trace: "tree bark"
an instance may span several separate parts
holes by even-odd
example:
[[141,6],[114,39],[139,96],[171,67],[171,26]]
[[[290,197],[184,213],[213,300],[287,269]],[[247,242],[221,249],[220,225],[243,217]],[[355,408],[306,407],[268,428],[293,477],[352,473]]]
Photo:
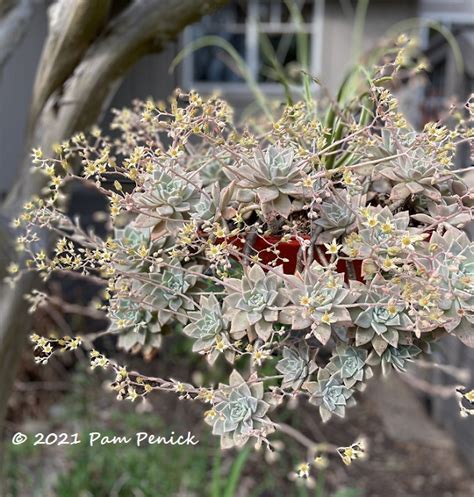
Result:
[[[96,122],[127,70],[145,54],[161,50],[187,26],[201,17],[225,4],[228,0],[136,0],[115,17],[104,23],[108,10],[108,0],[58,0],[50,17],[50,30],[41,59],[36,80],[28,134],[27,148],[40,147],[48,156],[53,145],[67,139],[75,132],[86,129]],[[34,275],[25,275],[15,288],[0,287],[0,434],[3,430],[8,399],[17,370],[21,351],[30,328],[30,321],[23,295],[31,290],[36,283]],[[22,163],[18,180],[6,200],[0,213],[0,243],[14,238],[5,222],[18,216],[24,203],[34,194],[39,194],[44,185],[44,177],[32,172],[29,156]],[[4,265],[15,257],[10,243],[3,247],[3,259],[0,263]]]

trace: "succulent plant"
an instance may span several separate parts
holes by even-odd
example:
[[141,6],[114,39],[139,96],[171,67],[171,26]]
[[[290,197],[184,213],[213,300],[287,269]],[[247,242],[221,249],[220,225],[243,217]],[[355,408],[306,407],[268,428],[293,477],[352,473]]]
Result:
[[317,382],[309,382],[305,383],[305,388],[311,393],[309,402],[318,406],[322,421],[326,422],[334,415],[341,417],[345,417],[345,409],[355,404],[353,396],[353,391],[347,387],[339,375],[333,375],[326,369],[320,369],[317,378]]
[[226,320],[222,314],[221,305],[212,293],[208,297],[201,295],[199,305],[199,311],[190,311],[189,316],[192,322],[183,328],[184,333],[196,340],[193,345],[193,351],[198,352],[207,351],[215,345],[217,339],[227,328]]
[[458,201],[454,201],[451,203],[441,204],[430,201],[426,203],[426,212],[417,213],[412,215],[411,218],[428,226],[434,225],[438,225],[442,223],[448,223],[451,225],[459,227],[469,223],[471,219],[470,209],[460,210],[460,206]]
[[413,195],[422,195],[434,200],[439,200],[441,196],[439,189],[434,186],[438,182],[445,180],[450,177],[449,173],[440,174],[439,168],[428,159],[423,158],[417,159],[403,157],[399,157],[394,167],[387,167],[380,171],[381,175],[391,180],[394,184],[389,198],[393,201],[404,200]]
[[323,267],[315,260],[305,272],[302,280],[302,275],[288,276],[285,280],[287,294],[293,305],[287,306],[281,314],[280,318],[283,323],[291,324],[293,329],[301,329],[310,328],[315,337],[325,345],[331,337],[332,326],[349,325],[351,322],[351,317],[344,305],[352,303],[357,299],[358,293],[345,287],[343,275],[332,270]]
[[218,183],[214,183],[209,192],[205,191],[201,193],[199,202],[194,205],[190,216],[199,224],[211,220],[216,221],[220,218],[218,217],[231,218],[235,215],[235,209],[230,208],[229,205],[230,200],[234,192],[234,185],[233,183],[221,189]]
[[275,369],[283,375],[281,387],[284,389],[291,388],[294,390],[298,390],[302,385],[316,369],[317,367],[313,360],[310,357],[308,345],[301,343],[299,347],[283,347],[282,358],[279,360]]
[[224,300],[224,312],[231,322],[230,333],[236,338],[241,338],[247,334],[251,339],[257,336],[265,341],[269,339],[273,330],[273,323],[278,322],[280,310],[288,301],[283,291],[283,285],[281,276],[282,272],[281,267],[275,269],[270,273],[266,274],[258,264],[246,269],[242,279],[230,278],[225,279],[225,288],[227,295]]
[[194,310],[196,306],[192,296],[190,293],[198,279],[198,275],[202,272],[202,266],[196,265],[183,266],[177,261],[171,261],[168,265],[163,267],[160,272],[155,272],[142,279],[142,282],[137,291],[144,305],[157,311],[158,321],[162,326],[175,319],[183,324],[187,323],[189,319],[186,313]]
[[[192,339],[192,349],[209,362],[226,359],[233,369],[229,385],[208,388],[162,378],[146,378],[127,371],[98,352],[91,357],[93,365],[116,370],[120,395],[133,400],[156,390],[177,392],[179,397],[211,403],[206,419],[226,447],[243,445],[251,436],[263,443],[275,426],[267,416],[269,408],[292,397],[305,397],[318,406],[324,422],[334,415],[341,417],[370,379],[374,368],[403,371],[410,360],[430,351],[430,344],[449,333],[474,348],[474,245],[459,228],[474,217],[472,188],[454,171],[449,171],[457,143],[473,143],[473,101],[461,110],[452,127],[432,123],[419,133],[406,124],[387,88],[373,82],[367,90],[373,113],[362,106],[357,110],[357,127],[351,112],[337,112],[324,123],[315,118],[315,109],[302,102],[284,108],[275,122],[265,118],[239,127],[226,103],[216,97],[203,99],[195,93],[176,93],[168,111],[149,102],[122,114],[117,125],[122,134],[110,139],[96,134],[93,144],[78,136],[57,148],[66,159],[77,152],[84,165],[80,172],[68,169],[53,177],[59,159],[44,159],[37,150],[33,158],[50,181],[44,195],[32,200],[14,223],[23,227],[25,236],[18,237],[18,247],[27,253],[25,268],[13,263],[7,268],[12,284],[25,271],[35,270],[46,279],[60,270],[102,279],[112,295],[104,304],[112,332],[123,348],[146,353],[180,330]],[[99,189],[109,202],[110,225],[116,228],[114,239],[105,241],[63,213],[61,177],[68,181],[84,181]],[[47,227],[63,234],[51,251],[38,249],[38,230]],[[34,343],[42,350],[39,361],[46,361],[58,347],[37,336]],[[361,454],[357,444],[338,449],[346,464]],[[49,297],[41,292],[27,296],[34,310]],[[111,188],[110,177],[127,179],[126,190],[116,181]],[[310,464],[302,464],[298,474],[308,477]],[[239,372],[250,366],[253,374],[244,380]],[[390,62],[380,73],[392,74],[395,66]],[[70,339],[61,342],[75,347],[80,342]],[[325,126],[335,115],[335,129]]]
[[373,376],[371,368],[367,364],[367,360],[368,354],[367,350],[340,343],[336,347],[330,360],[326,368],[333,375],[337,374],[342,380],[346,387],[352,388],[356,385],[365,388],[365,382]]
[[422,351],[417,345],[400,345],[396,347],[389,346],[381,356],[372,353],[366,361],[373,366],[377,366],[381,365],[382,371],[384,375],[388,374],[392,368],[400,372],[405,372],[409,362],[413,361]]
[[110,310],[108,316],[110,320],[109,330],[119,335],[118,342],[118,346],[126,350],[132,350],[138,348],[143,348],[145,345],[150,347],[157,348],[161,345],[162,336],[160,332],[161,328],[156,319],[156,315],[149,310],[138,303],[130,299],[119,297],[115,297],[110,304]]
[[433,233],[429,246],[429,252],[422,262],[427,274],[434,275],[437,284],[440,289],[437,305],[443,312],[444,320],[442,325],[448,332],[456,334],[461,340],[472,344],[474,340],[472,331],[474,323],[474,242],[471,242],[465,233],[453,227],[449,227],[443,235]]
[[389,208],[377,206],[378,207],[368,207],[361,209],[361,215],[358,221],[358,233],[346,238],[343,247],[344,252],[352,257],[363,259],[380,267],[386,257],[401,256],[408,250],[413,248],[415,243],[421,241],[424,237],[419,229],[409,228],[410,219],[408,211],[404,211],[393,214]]
[[387,283],[380,275],[374,279],[370,288],[362,292],[360,297],[357,302],[361,304],[360,308],[352,308],[350,312],[352,316],[353,322],[357,327],[355,332],[356,344],[357,348],[370,342],[377,353],[381,355],[389,345],[398,347],[400,332],[408,332],[413,330],[413,323],[407,312],[406,305],[399,300],[399,288],[392,286],[391,291],[382,291],[381,289],[387,287]]
[[156,232],[167,231],[173,233],[179,227],[182,220],[200,200],[200,186],[197,178],[177,167],[167,164],[155,171],[152,177],[143,186],[143,192],[135,195],[135,200],[140,213],[136,219],[136,225],[142,227],[153,227]]
[[203,157],[199,156],[199,160],[194,167],[194,164],[190,164],[190,168],[199,171],[199,176],[204,187],[219,185],[222,189],[229,184],[229,180],[226,174],[226,169],[230,163],[229,159],[221,159],[217,160],[207,155]]
[[151,256],[155,250],[164,248],[168,243],[172,243],[171,237],[163,237],[157,240],[153,240],[151,228],[147,227],[145,228],[137,227],[133,222],[120,229],[116,229],[114,233],[113,247],[114,261],[118,270],[128,272],[146,272],[150,265],[146,258]]
[[239,181],[238,186],[245,190],[255,191],[264,211],[273,211],[287,219],[292,209],[292,203],[290,197],[298,197],[302,195],[303,190],[301,185],[304,171],[295,159],[294,149],[288,148],[282,148],[271,145],[263,152],[257,151],[251,164],[240,164],[236,167],[231,165],[230,169],[235,172]]
[[324,201],[317,206],[318,218],[314,223],[325,230],[318,236],[318,243],[328,243],[344,234],[349,232],[355,228],[356,224],[356,213],[362,203],[363,196],[359,195],[351,195],[347,194],[336,197],[334,194],[329,201]]
[[263,383],[250,381],[247,383],[235,369],[231,374],[229,380],[229,385],[219,385],[218,398],[213,406],[213,411],[206,416],[206,422],[212,426],[213,434],[221,436],[221,444],[222,448],[240,447],[246,443],[250,437],[260,438],[265,436],[273,431],[273,426],[266,414],[270,406],[264,399],[264,392]]

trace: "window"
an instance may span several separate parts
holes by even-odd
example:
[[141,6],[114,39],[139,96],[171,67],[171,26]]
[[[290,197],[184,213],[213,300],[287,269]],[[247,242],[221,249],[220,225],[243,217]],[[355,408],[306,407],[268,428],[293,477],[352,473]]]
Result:
[[[297,48],[297,37],[298,27],[292,18],[284,0],[234,0],[226,7],[186,30],[184,38],[185,45],[203,36],[216,35],[228,41],[244,60],[254,79],[267,89],[278,91],[281,87],[276,81],[275,72],[270,60],[270,56],[275,57],[288,75],[297,78],[299,71],[291,71],[298,59]],[[232,60],[220,47],[203,47],[190,55],[183,61],[183,86],[206,91],[216,87],[234,91],[242,90],[247,91],[247,86]],[[306,33],[308,40],[310,74],[317,75],[320,70],[324,0],[294,0],[303,18],[300,31]]]

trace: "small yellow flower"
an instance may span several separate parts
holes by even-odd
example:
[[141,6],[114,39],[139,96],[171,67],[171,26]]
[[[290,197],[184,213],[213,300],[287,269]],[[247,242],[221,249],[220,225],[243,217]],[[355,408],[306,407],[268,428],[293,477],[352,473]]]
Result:
[[311,298],[307,295],[305,295],[301,297],[299,302],[300,302],[301,305],[306,306],[310,306],[311,304]]
[[384,234],[389,234],[393,233],[394,229],[394,225],[389,221],[385,221],[381,226],[381,229]]
[[221,252],[221,245],[210,245],[208,249],[208,254],[210,257],[214,257],[218,256]]
[[300,478],[309,478],[310,466],[308,463],[304,462],[304,463],[299,464],[296,469],[297,476]]
[[19,265],[13,262],[9,264],[7,268],[7,272],[10,274],[14,274],[18,273],[19,269]]
[[398,310],[396,304],[392,302],[389,302],[387,306],[387,311],[392,315],[393,315],[397,314]]
[[212,419],[216,417],[217,415],[217,411],[215,409],[211,409],[207,411],[204,414],[206,418],[210,418]]
[[360,207],[360,212],[363,217],[368,218],[370,215],[370,209],[367,207],[362,207],[361,209]]
[[350,186],[354,184],[354,177],[353,173],[349,170],[348,170],[343,173],[343,182],[346,186]]
[[474,403],[474,389],[473,389],[464,394],[464,398],[469,401],[469,402]]
[[323,315],[322,314],[321,321],[322,323],[330,325],[330,324],[335,322],[337,320],[335,319],[334,318],[334,313],[330,313],[326,311]]
[[386,257],[383,262],[382,265],[383,269],[386,270],[390,270],[395,268],[396,267],[394,263],[392,258],[388,257]]
[[326,254],[332,254],[336,255],[342,247],[342,245],[338,245],[336,242],[336,239],[333,239],[331,243],[332,244],[324,244],[324,245],[326,248],[327,249]]
[[138,251],[138,255],[142,258],[144,258],[148,256],[148,247],[146,245],[142,245],[139,249]]
[[128,390],[128,397],[127,397],[130,401],[134,402],[139,396],[135,389],[133,387],[129,387]]
[[370,216],[370,214],[367,218],[367,221],[364,223],[370,228],[375,228],[379,223],[379,222],[376,216]]
[[42,159],[43,155],[43,153],[41,149],[39,148],[33,148],[32,154],[34,161],[38,161],[38,160]]
[[321,469],[325,469],[327,468],[329,464],[328,459],[324,456],[320,455],[315,457],[314,462],[315,467]]
[[418,301],[419,306],[425,308],[430,306],[431,302],[431,301],[428,295],[425,295],[421,297],[420,298]]
[[255,363],[259,366],[261,366],[264,360],[268,358],[269,357],[269,353],[266,351],[259,349],[258,349],[253,352],[253,359]]
[[312,188],[314,183],[314,180],[309,176],[305,177],[305,178],[302,183],[305,188]]
[[342,447],[337,449],[337,451],[344,463],[344,464],[349,465],[355,460],[360,459],[365,457],[366,453],[365,441],[361,440],[357,442],[348,447]]
[[405,233],[401,238],[401,244],[403,248],[408,249],[413,249],[413,240],[409,233]]
[[183,383],[179,382],[175,385],[175,391],[179,393],[184,393],[185,391],[185,387]]
[[215,230],[215,234],[217,238],[221,238],[225,237],[225,232],[223,228],[221,227],[220,227]]
[[219,337],[216,339],[216,343],[215,348],[218,352],[222,353],[226,348],[226,346],[223,340]]
[[53,176],[51,179],[51,185],[55,187],[56,188],[61,185],[61,183],[62,181],[60,176]]

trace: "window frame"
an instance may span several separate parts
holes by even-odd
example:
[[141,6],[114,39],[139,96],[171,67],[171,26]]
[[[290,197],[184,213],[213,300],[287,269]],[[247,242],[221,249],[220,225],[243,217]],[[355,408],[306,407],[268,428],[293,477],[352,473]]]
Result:
[[[246,50],[246,55],[249,54],[248,66],[254,77],[258,77],[259,49],[258,39],[261,32],[268,34],[286,34],[297,33],[295,23],[273,22],[258,22],[258,0],[247,0],[249,9],[246,21],[240,25],[244,27]],[[230,94],[246,97],[252,92],[245,81],[233,82],[218,81],[210,82],[194,81],[194,51],[183,60],[181,72],[181,86],[187,90],[194,89],[202,93],[210,93],[217,89],[224,94]],[[309,37],[310,45],[310,73],[317,76],[321,73],[323,49],[325,0],[313,0],[314,2],[311,21],[304,24]],[[259,88],[268,95],[280,95],[284,92],[279,82],[261,82],[257,81]],[[193,41],[193,26],[185,28],[182,38],[182,46],[185,47]]]

